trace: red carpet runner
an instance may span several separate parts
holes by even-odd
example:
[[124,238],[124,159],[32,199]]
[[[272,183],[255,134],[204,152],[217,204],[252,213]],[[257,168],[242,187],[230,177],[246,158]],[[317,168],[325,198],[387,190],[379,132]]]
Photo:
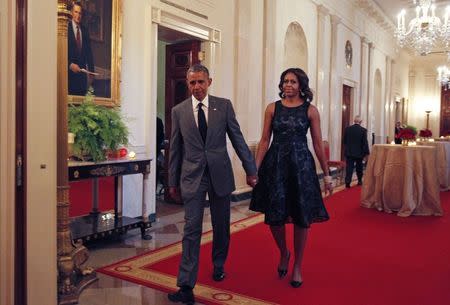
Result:
[[[450,222],[449,218],[450,192],[441,193],[441,200],[445,213],[443,217],[415,217],[402,218],[395,215],[359,207],[360,197],[360,187],[355,187],[336,194],[325,200],[331,217],[330,221],[313,225],[309,236],[303,264],[303,287],[296,289],[290,287],[290,271],[285,279],[278,280],[276,270],[279,256],[267,227],[262,222],[262,216],[257,216],[233,224],[230,254],[226,266],[227,278],[218,284],[211,279],[211,233],[204,234],[201,253],[199,279],[195,291],[198,301],[207,304],[267,304],[332,305],[450,305]],[[97,271],[122,279],[167,291],[174,291],[181,247],[180,242],[103,268]],[[292,252],[292,227],[288,225],[288,242]]]

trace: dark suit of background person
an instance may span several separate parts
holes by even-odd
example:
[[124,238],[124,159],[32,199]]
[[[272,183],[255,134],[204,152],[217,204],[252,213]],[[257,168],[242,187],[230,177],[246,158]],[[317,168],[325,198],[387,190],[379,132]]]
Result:
[[[80,23],[75,22],[81,20],[81,16],[76,19],[75,14],[79,13],[81,15],[81,5],[74,4],[72,11],[72,19],[68,23],[68,67],[69,65],[68,74],[68,95],[84,95],[87,93],[88,85],[88,74],[81,72],[74,72],[71,68],[71,64],[76,64],[81,69],[83,68],[94,73],[94,65],[88,30]],[[77,27],[79,25],[81,45],[81,49],[78,48],[76,39]]]
[[[185,220],[184,233],[182,241],[182,253],[177,282],[181,290],[168,296],[171,301],[193,304],[194,298],[192,291],[197,281],[198,265],[205,199],[207,192],[209,199],[213,232],[213,241],[212,260],[214,268],[213,277],[214,281],[221,281],[225,278],[224,265],[228,253],[230,234],[230,193],[235,190],[233,170],[227,150],[227,134],[241,162],[247,175],[247,183],[253,187],[256,183],[256,167],[254,159],[243,137],[231,103],[228,99],[208,95],[207,91],[211,81],[208,70],[204,66],[194,65],[188,70],[187,77],[188,88],[193,95],[174,107],[172,111],[172,128],[170,142],[169,173],[169,194],[174,197],[179,196],[178,189],[180,189],[185,211]],[[198,106],[199,102],[208,103],[202,107],[205,114],[208,129],[204,140],[199,129],[200,117]]]
[[346,128],[344,132],[344,137],[343,142],[345,147],[346,167],[346,171],[345,182],[347,189],[350,185],[354,167],[356,164],[356,170],[358,181],[358,185],[362,185],[363,167],[362,161],[365,156],[369,154],[369,150],[367,138],[367,130],[360,125],[362,121],[357,115],[354,120],[354,124]]
[[402,129],[401,124],[400,122],[397,122],[395,128],[394,135],[395,133],[394,142],[396,144],[400,144],[402,143],[402,139],[397,137],[399,136],[398,135]]
[[161,175],[161,170],[164,165],[164,157],[162,153],[162,149],[164,146],[165,135],[164,132],[164,125],[162,119],[158,118],[157,116],[156,133],[156,151],[157,167],[157,171],[156,175],[157,179],[156,183],[158,184],[158,182],[162,184],[164,179]]

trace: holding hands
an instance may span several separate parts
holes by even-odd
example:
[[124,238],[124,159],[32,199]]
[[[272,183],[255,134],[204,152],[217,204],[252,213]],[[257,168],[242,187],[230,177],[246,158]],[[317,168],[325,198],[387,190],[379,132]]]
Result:
[[256,175],[247,175],[246,182],[247,180],[247,184],[253,188],[254,188],[258,181],[258,176]]
[[324,181],[325,193],[327,193],[331,196],[333,192],[333,187],[332,176],[331,176],[327,175],[329,176],[324,176]]

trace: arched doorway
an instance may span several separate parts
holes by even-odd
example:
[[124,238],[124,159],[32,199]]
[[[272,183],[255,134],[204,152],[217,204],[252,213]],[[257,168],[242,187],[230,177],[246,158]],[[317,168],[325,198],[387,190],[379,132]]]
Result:
[[284,51],[283,66],[283,70],[292,67],[298,67],[302,69],[307,73],[308,71],[308,53],[307,42],[305,34],[301,25],[297,22],[291,22],[286,31],[284,43]]

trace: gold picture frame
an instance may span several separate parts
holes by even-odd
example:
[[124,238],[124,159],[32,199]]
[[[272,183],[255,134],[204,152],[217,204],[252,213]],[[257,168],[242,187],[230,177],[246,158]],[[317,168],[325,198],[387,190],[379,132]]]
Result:
[[[81,39],[85,46],[89,46],[94,69],[89,69],[88,64],[85,69],[94,74],[89,74],[85,72],[77,72],[88,74],[84,77],[88,83],[82,81],[84,87],[80,90],[73,90],[75,82],[70,68],[71,60],[71,44],[70,39],[76,36],[70,33],[75,33],[74,29],[71,25],[72,20],[69,20],[68,29],[68,62],[69,66],[68,79],[68,104],[78,104],[83,102],[85,98],[84,94],[90,86],[93,90],[95,104],[98,104],[113,107],[120,106],[120,85],[121,63],[121,56],[122,12],[122,0],[81,0],[77,1],[82,7],[81,28],[84,28],[87,35]],[[95,28],[93,31],[88,28],[95,23]],[[85,39],[89,39],[89,41],[85,43]],[[80,51],[80,54],[85,51]]]

